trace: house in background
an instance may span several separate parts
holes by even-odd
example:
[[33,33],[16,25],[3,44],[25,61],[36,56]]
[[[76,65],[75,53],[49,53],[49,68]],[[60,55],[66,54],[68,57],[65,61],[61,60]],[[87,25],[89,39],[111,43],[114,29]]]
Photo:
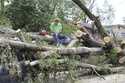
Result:
[[[104,29],[108,32],[109,35],[116,38],[116,40],[125,40],[125,25],[121,25],[120,24],[116,25],[103,25]],[[81,27],[85,27],[89,32],[91,35],[91,37],[92,35],[95,40],[96,40],[100,39],[100,35],[99,37],[98,32],[96,26],[94,26],[93,22],[91,23],[85,23],[84,21],[80,21],[80,25]]]
[[106,25],[108,26],[104,26],[105,30],[113,37],[114,37],[118,40],[125,40],[125,25]]

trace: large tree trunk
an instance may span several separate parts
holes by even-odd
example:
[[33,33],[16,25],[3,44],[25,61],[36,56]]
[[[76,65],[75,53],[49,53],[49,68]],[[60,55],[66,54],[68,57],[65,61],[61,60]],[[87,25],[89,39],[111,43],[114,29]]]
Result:
[[85,13],[92,21],[94,21],[95,24],[98,30],[102,37],[104,37],[108,35],[101,24],[101,23],[98,17],[94,16],[84,4],[81,4],[83,3],[79,0],[71,0],[78,5]]
[[[9,40],[1,38],[0,41],[0,46],[6,47],[4,46],[10,45],[12,47],[24,49],[36,51],[44,51],[49,50],[49,47],[45,48],[47,47],[42,46],[38,46],[35,44],[28,43],[17,41]],[[51,47],[50,49],[52,49]]]
[[16,48],[20,48],[25,49],[37,51],[47,51],[52,50],[58,53],[59,54],[74,54],[72,55],[76,54],[80,54],[93,53],[98,53],[103,52],[102,48],[94,48],[82,47],[78,47],[64,48],[66,47],[62,48],[52,47],[42,46],[38,46],[34,44],[27,43],[23,42],[10,40],[4,39],[0,39],[0,46],[4,46],[9,45]]
[[95,48],[81,47],[73,47],[71,48],[57,48],[57,53],[62,54],[68,54],[66,55],[70,54],[74,55],[79,54],[88,54],[93,53],[91,54],[98,53],[96,54],[101,53],[103,52],[102,48]]

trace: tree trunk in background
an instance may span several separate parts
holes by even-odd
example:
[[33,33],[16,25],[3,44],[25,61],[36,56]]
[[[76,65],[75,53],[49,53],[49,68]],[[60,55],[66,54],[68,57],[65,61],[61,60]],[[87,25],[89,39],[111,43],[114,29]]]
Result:
[[0,0],[0,1],[1,13],[2,15],[4,12],[4,0]]
[[84,4],[81,4],[83,3],[79,0],[71,0],[78,5],[85,13],[92,21],[94,21],[95,24],[99,32],[102,37],[102,38],[106,36],[108,36],[108,35],[104,29],[98,17],[94,16]]

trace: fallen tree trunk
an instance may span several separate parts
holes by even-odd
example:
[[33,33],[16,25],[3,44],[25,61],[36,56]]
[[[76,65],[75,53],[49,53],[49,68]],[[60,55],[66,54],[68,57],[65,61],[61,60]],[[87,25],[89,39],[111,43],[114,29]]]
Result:
[[91,54],[98,53],[102,53],[103,52],[102,48],[95,48],[81,47],[73,47],[71,48],[57,48],[57,53],[62,54],[68,54],[66,55],[71,54],[75,54],[73,55],[78,54],[86,54],[86,53],[90,54],[91,52]]
[[68,47],[73,47],[78,41],[78,39],[75,39],[71,41],[67,46]]
[[94,53],[99,53],[103,52],[103,49],[101,48],[93,48],[83,47],[79,47],[65,48],[50,47],[44,46],[38,46],[34,44],[27,43],[18,41],[7,40],[2,38],[1,40],[0,38],[0,45],[3,46],[9,45],[16,48],[20,48],[25,49],[37,51],[45,51],[52,50],[59,54],[74,54],[72,55],[79,54]]
[[52,48],[41,46],[37,46],[36,44],[32,44],[23,42],[10,40],[5,39],[1,38],[3,39],[0,39],[0,46],[3,46],[4,47],[8,45],[12,46],[12,47],[24,49],[38,51],[45,51],[50,49]]
[[82,39],[81,44],[82,42],[84,46],[85,45],[87,47],[103,47],[104,46],[104,42],[101,42],[97,41],[94,39],[89,35],[82,35],[80,39]]
[[[96,71],[100,73],[101,75],[101,73],[104,74],[117,73],[123,72],[125,69],[125,67],[111,67],[113,68],[109,67],[105,67],[93,65],[89,64],[76,61],[75,63],[74,61],[74,63],[76,67],[75,66],[76,69],[80,68],[84,68],[82,69],[86,68],[84,69],[88,68],[93,70],[93,68],[95,72]],[[38,60],[36,60],[31,62],[29,61],[25,61],[24,64],[27,65],[34,66],[38,64],[41,64],[42,65],[40,61]],[[59,64],[62,64],[66,62],[66,60],[60,59],[62,60],[58,60]],[[87,71],[89,72],[92,70]],[[64,70],[65,70],[65,69],[64,68]],[[83,71],[83,73],[84,73],[84,72]],[[86,73],[87,73],[87,72],[86,71]],[[81,74],[82,74],[82,73],[81,72]]]

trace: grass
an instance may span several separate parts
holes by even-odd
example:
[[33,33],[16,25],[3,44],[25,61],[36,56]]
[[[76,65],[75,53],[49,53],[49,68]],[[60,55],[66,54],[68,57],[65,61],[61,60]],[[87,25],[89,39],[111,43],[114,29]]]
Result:
[[63,32],[62,33],[66,35],[71,35],[71,33],[72,33],[78,29],[74,26],[69,24],[63,24]]

